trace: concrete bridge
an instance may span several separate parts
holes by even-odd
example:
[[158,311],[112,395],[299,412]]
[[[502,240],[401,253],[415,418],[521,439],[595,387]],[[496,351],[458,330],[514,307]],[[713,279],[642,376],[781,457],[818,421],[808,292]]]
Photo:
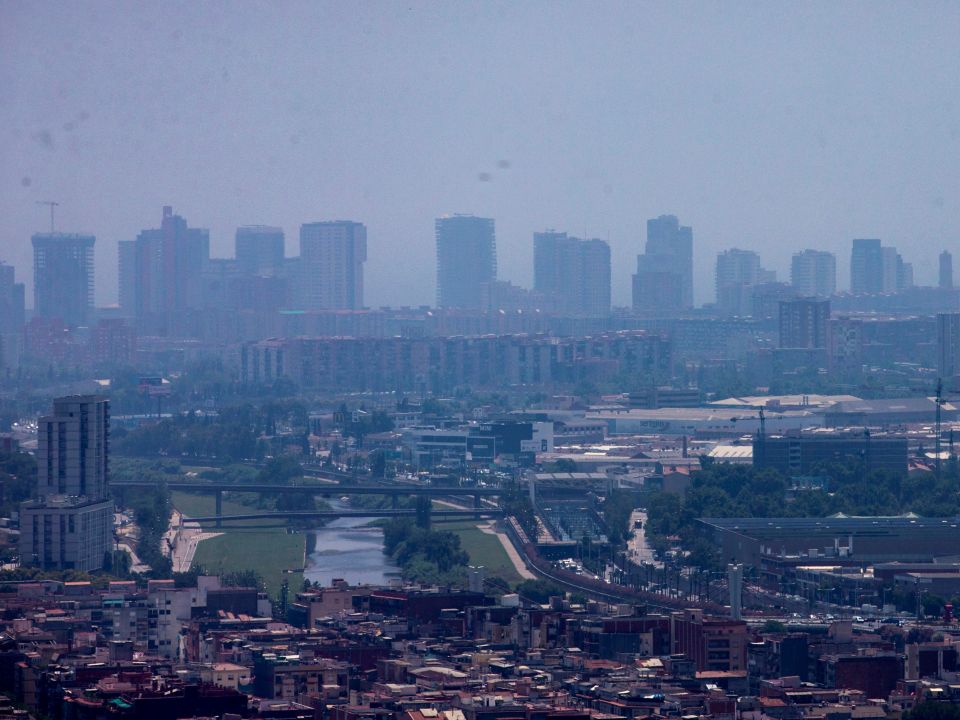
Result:
[[[397,484],[363,485],[332,483],[317,483],[286,485],[275,485],[260,483],[231,483],[192,481],[167,483],[168,489],[215,495],[215,517],[222,518],[222,498],[224,492],[246,492],[262,494],[294,494],[320,496],[380,495],[391,496],[393,510],[399,510],[399,496],[423,496],[432,498],[455,496],[472,497],[475,510],[455,512],[471,513],[478,518],[483,507],[482,498],[499,495],[502,491],[495,488],[475,487],[441,487]],[[111,487],[121,489],[121,495],[128,488],[156,488],[156,483],[144,481],[121,481],[110,483]],[[326,511],[329,517],[348,517],[348,512]],[[362,515],[359,517],[383,517],[385,511],[381,510],[374,515]]]
[[[269,511],[224,516],[220,515],[201,517],[190,517],[189,522],[206,523],[215,522],[217,527],[221,527],[223,522],[262,519],[317,519],[360,518],[403,517],[416,515],[416,509],[370,509],[372,510],[291,511],[287,512]],[[431,518],[443,519],[484,518],[502,517],[503,513],[501,509],[486,509],[472,510],[431,510]]]

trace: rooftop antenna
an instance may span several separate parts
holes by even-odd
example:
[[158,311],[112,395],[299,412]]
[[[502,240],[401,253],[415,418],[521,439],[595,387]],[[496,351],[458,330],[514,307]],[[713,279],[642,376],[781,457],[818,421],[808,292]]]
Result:
[[55,219],[55,207],[61,203],[54,201],[37,201],[37,204],[41,205],[45,205],[49,206],[50,214],[50,230],[51,234],[55,232],[54,217]]

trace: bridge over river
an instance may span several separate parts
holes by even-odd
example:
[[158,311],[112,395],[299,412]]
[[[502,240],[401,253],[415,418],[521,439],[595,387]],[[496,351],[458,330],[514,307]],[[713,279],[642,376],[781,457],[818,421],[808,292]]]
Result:
[[[385,517],[416,514],[414,509],[399,509],[399,498],[412,496],[433,498],[457,496],[473,497],[473,510],[432,511],[432,516],[443,517],[446,512],[451,517],[480,517],[503,514],[498,510],[483,507],[482,498],[498,496],[502,491],[496,488],[451,486],[444,487],[398,484],[380,484],[306,483],[286,485],[275,485],[260,483],[231,483],[195,481],[167,483],[167,489],[215,495],[215,515],[208,518],[190,518],[196,521],[213,521],[220,528],[223,520],[231,519],[278,518],[306,517],[315,518],[362,517]],[[222,512],[222,498],[224,492],[243,492],[273,494],[293,494],[335,497],[355,495],[372,495],[391,496],[393,503],[393,510],[377,510],[368,512],[361,510],[341,510],[308,512],[262,513],[226,516]],[[122,494],[128,488],[156,488],[156,483],[144,481],[130,480],[111,482],[111,487],[120,489]]]

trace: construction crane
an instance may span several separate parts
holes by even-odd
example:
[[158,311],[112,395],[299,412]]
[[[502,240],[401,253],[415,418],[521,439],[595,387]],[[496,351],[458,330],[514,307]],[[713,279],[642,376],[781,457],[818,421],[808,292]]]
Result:
[[[935,449],[936,459],[935,466],[937,479],[941,479],[942,463],[942,455],[941,457],[943,439],[942,424],[942,414],[944,406],[951,406],[947,409],[955,413],[956,409],[955,404],[957,400],[956,390],[948,390],[945,394],[942,378],[938,378],[936,387],[935,404]],[[954,459],[954,432],[952,423],[949,431],[947,459]]]
[[37,205],[44,205],[49,206],[50,214],[50,230],[51,234],[55,232],[55,226],[54,222],[55,214],[55,209],[60,203],[55,201],[51,201],[37,201]]
[[936,477],[938,482],[941,478],[941,445],[942,423],[942,406],[944,402],[943,395],[943,388],[942,379],[938,378],[936,389],[935,431]]

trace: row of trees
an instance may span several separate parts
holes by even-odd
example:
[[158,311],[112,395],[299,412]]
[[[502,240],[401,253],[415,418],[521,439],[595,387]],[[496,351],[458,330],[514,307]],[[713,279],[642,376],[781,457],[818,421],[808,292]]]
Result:
[[[151,566],[153,577],[169,577],[172,570],[170,558],[161,553],[162,538],[168,528],[172,511],[171,498],[167,483],[178,478],[180,474],[179,463],[161,460],[150,462],[120,458],[111,461],[111,471],[114,478],[146,481],[151,482],[151,487],[144,489],[138,488],[135,492],[114,490],[114,495],[118,505],[123,504],[132,511],[133,519],[140,531],[136,551],[142,561]],[[121,572],[124,566],[121,561],[112,558],[110,569]]]
[[192,412],[164,419],[159,422],[128,431],[118,428],[113,433],[113,449],[117,454],[130,456],[151,457],[157,456],[215,458],[226,463],[250,459],[261,459],[271,453],[271,445],[262,439],[273,437],[282,432],[290,436],[307,451],[308,415],[305,405],[298,400],[264,402],[256,406],[250,403],[224,408],[215,416],[200,415]]
[[457,534],[447,531],[436,531],[422,526],[423,522],[418,513],[419,525],[406,518],[394,518],[384,524],[384,549],[400,567],[405,578],[421,582],[448,584],[462,584],[465,567],[469,561],[469,554],[461,548],[460,538]]
[[16,510],[19,503],[30,498],[35,491],[37,479],[37,466],[36,459],[30,454],[18,451],[0,453],[0,480],[3,490],[3,501],[0,505],[0,511],[5,516],[9,517],[12,510]]

